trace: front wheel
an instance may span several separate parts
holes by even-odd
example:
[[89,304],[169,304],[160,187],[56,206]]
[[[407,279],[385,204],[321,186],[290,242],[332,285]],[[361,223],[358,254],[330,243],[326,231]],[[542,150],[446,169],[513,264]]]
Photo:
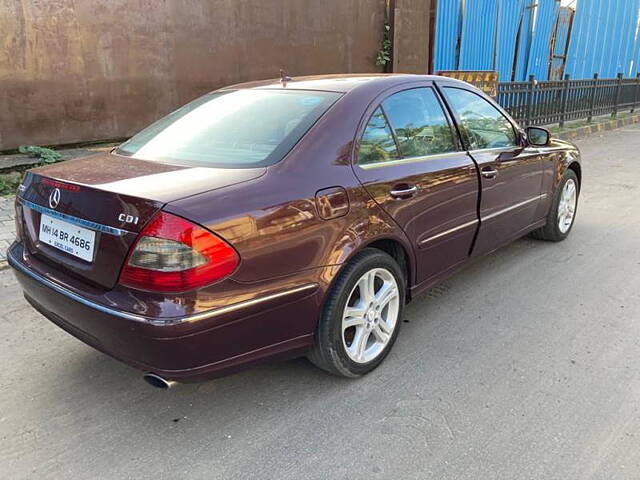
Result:
[[531,236],[538,239],[557,242],[565,239],[569,235],[574,222],[577,209],[579,190],[579,183],[576,174],[571,170],[567,170],[562,179],[556,191],[547,217],[547,221],[546,225],[532,232]]
[[377,367],[389,352],[398,334],[405,297],[405,282],[402,270],[394,259],[384,252],[374,249],[365,249],[354,257],[345,268],[330,291],[317,328],[313,346],[308,356],[315,365],[333,374],[348,377],[357,377],[367,373]]

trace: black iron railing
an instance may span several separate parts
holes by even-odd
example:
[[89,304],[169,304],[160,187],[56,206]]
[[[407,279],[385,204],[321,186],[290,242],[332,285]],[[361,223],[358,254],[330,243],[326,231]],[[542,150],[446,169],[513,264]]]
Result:
[[635,78],[623,78],[622,73],[613,79],[600,79],[596,73],[592,79],[571,80],[567,74],[563,80],[537,82],[532,75],[527,82],[517,82],[499,83],[497,90],[497,101],[504,108],[522,125],[548,125],[557,123],[562,127],[566,121],[586,119],[590,123],[593,117],[610,114],[615,118],[619,112],[626,110],[634,111],[640,104],[640,74]]

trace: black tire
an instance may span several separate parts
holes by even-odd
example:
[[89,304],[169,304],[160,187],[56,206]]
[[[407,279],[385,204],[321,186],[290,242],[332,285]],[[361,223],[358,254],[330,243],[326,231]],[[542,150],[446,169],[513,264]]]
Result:
[[[405,276],[400,266],[391,256],[377,249],[367,248],[356,254],[350,262],[346,265],[328,294],[315,334],[313,347],[307,355],[310,361],[320,368],[332,374],[350,378],[355,378],[363,375],[375,369],[384,359],[391,349],[397,337],[400,327],[406,295],[406,285]],[[367,272],[377,268],[382,268],[392,274],[396,281],[399,292],[399,305],[398,314],[394,329],[388,342],[382,351],[372,360],[366,363],[359,363],[352,360],[347,353],[343,340],[342,323],[342,316],[350,295],[359,279]]]
[[[545,226],[537,229],[531,232],[530,236],[536,239],[555,242],[563,241],[570,233],[575,222],[575,217],[579,200],[580,186],[578,179],[574,171],[569,169],[565,173],[555,192],[547,217]],[[566,232],[562,232],[559,227],[558,208],[562,193],[566,184],[570,180],[574,180],[576,187],[576,207],[571,225]]]

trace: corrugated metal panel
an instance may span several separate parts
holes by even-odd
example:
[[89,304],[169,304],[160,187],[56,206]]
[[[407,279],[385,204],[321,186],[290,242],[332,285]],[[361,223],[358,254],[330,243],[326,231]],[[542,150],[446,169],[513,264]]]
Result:
[[636,37],[640,4],[640,0],[610,0],[606,2],[599,0],[580,0],[576,12],[565,71],[575,78],[588,78],[597,72],[601,78],[614,78],[619,72],[627,76],[632,75],[637,68],[639,49],[639,41]]
[[573,10],[566,7],[564,7],[559,9],[558,15],[553,54],[560,56],[565,54],[565,48],[568,40],[570,24],[573,16]]
[[[608,68],[603,67],[602,62],[603,47],[607,33],[610,10],[608,2],[598,2],[596,9],[596,17],[598,20],[595,25],[595,34],[592,38],[587,47],[587,60],[584,64],[589,66],[589,70],[584,71],[584,75],[587,76],[594,72],[599,72],[601,78],[609,78]],[[589,19],[590,23],[593,23],[593,19]],[[590,28],[593,32],[594,29]]]
[[582,0],[579,8],[577,8],[574,17],[571,35],[564,72],[569,74],[574,78],[583,78],[581,68],[585,56],[584,47],[586,32],[586,23],[585,19],[591,6],[590,0]]
[[603,61],[607,66],[607,70],[611,76],[616,76],[620,72],[629,77],[631,65],[633,44],[635,40],[635,31],[637,27],[638,11],[639,2],[636,0],[616,0],[610,7],[613,11],[612,16],[613,20],[608,31],[608,35],[605,44],[602,46],[609,52],[604,54]]
[[587,47],[587,43],[590,38],[592,42],[596,39],[592,38],[593,33],[591,30],[592,25],[590,19],[594,14],[598,6],[593,0],[581,0],[580,6],[576,10],[574,21],[573,30],[570,42],[567,61],[565,68],[565,72],[573,78],[588,78],[595,72],[591,70],[591,62],[588,56],[588,50],[593,50]]
[[636,74],[640,72],[640,34],[636,34],[634,41],[633,47],[631,48],[630,65],[630,76],[636,76]]
[[[620,56],[624,48],[623,44],[626,40],[624,33],[625,28],[623,16],[625,12],[625,6],[626,0],[613,0],[610,10],[610,20],[608,23],[608,27],[605,33],[605,39],[604,46],[601,57],[601,61],[604,70],[608,71],[608,76],[616,76],[619,72],[623,72],[624,68],[622,65],[623,61]],[[611,44],[614,37],[617,37],[616,45]]]
[[532,38],[533,22],[534,10],[537,3],[536,0],[526,0],[525,3],[523,14],[520,20],[520,29],[515,76],[515,81],[522,81],[526,79],[526,74]]
[[551,37],[558,13],[559,5],[559,0],[538,0],[535,24],[527,68],[527,75],[533,75],[539,80],[547,80],[548,76],[549,68]]
[[630,63],[635,32],[632,32],[633,25],[632,24],[633,18],[625,13],[633,9],[634,0],[622,0],[623,5],[621,9],[621,40],[615,65],[615,70],[621,72],[627,77],[630,73]]
[[[575,79],[589,78],[596,72],[603,78],[613,78],[620,72],[628,76],[640,71],[640,37],[638,31],[640,0],[578,0],[571,30],[569,30],[571,11],[565,8],[559,9],[559,0],[439,0],[436,23],[435,64],[436,70],[453,69],[484,70],[493,68],[499,72],[501,81],[524,81],[531,73],[539,80],[547,79],[551,67],[552,78],[560,78],[563,70]],[[554,52],[549,51],[555,34]],[[515,58],[515,73],[511,78]],[[569,47],[565,50],[570,32]]]
[[638,19],[640,12],[640,0],[625,0],[624,9],[622,19],[624,27],[623,31],[624,41],[620,50],[620,56],[618,60],[618,66],[617,70],[621,72],[626,76],[633,76],[632,67],[634,56],[634,46],[636,42],[636,35],[638,24]]
[[[596,65],[600,65],[602,70],[607,78],[615,77],[619,71],[617,63],[617,54],[621,47],[622,38],[621,33],[621,23],[620,14],[622,10],[621,5],[622,0],[615,0],[607,6],[607,23],[604,29],[602,47],[598,49],[600,54],[596,56]],[[613,41],[615,37],[615,45]]]
[[497,15],[497,0],[466,0],[461,37],[459,70],[493,70],[495,66],[495,51],[496,31],[495,27]]
[[514,68],[514,61],[518,30],[520,26],[520,20],[524,10],[525,0],[500,0],[498,4],[497,36],[496,53],[496,69],[499,73],[499,77],[500,81],[511,81],[513,66]]
[[567,46],[574,10],[566,7],[561,7],[559,11],[555,29],[555,33],[551,63],[550,80],[558,80],[563,77],[567,51]]
[[458,69],[458,44],[462,21],[462,0],[439,0],[437,4],[434,61],[434,68],[436,71],[441,70],[454,70]]

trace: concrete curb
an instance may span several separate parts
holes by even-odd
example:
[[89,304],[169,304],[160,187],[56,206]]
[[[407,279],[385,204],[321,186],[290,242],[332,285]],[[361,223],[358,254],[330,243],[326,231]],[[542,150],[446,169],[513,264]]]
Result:
[[620,119],[612,119],[608,121],[581,127],[564,131],[556,134],[552,134],[552,136],[565,140],[574,140],[586,137],[593,134],[601,132],[613,130],[624,126],[640,122],[640,114],[635,114],[628,117]]

